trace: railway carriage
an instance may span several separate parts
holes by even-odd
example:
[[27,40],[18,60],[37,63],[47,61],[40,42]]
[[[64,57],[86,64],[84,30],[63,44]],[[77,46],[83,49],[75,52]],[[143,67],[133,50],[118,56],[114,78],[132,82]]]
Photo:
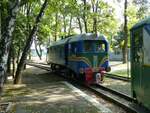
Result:
[[[69,72],[73,72],[79,80],[82,80],[88,84],[97,83],[101,81],[102,81],[104,71],[110,71],[110,69],[108,57],[108,53],[109,45],[107,39],[102,35],[97,36],[97,35],[89,33],[87,34],[82,34],[69,37],[65,39],[59,41],[51,45],[48,49],[48,64],[49,62],[52,66],[52,69],[57,66],[61,67],[65,67]],[[67,75],[70,76],[70,74]]]
[[132,27],[131,32],[131,69],[132,81],[131,79],[132,87],[132,91],[133,97],[137,99],[138,102],[150,109],[150,18],[146,18],[148,19],[143,20]]

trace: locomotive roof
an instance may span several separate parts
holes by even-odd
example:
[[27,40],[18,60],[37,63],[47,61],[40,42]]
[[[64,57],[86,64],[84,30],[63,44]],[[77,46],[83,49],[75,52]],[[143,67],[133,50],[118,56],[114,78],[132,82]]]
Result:
[[102,40],[107,42],[107,39],[102,35],[96,36],[95,34],[91,33],[85,33],[87,34],[82,34],[71,36],[67,38],[57,41],[50,46],[52,46],[61,45],[62,43],[62,45],[68,42],[71,42],[69,43],[74,42],[75,42],[83,40]]
[[96,34],[90,33],[85,33],[87,34],[82,34],[74,36],[69,37],[72,38],[68,41],[70,42],[74,42],[82,40],[102,40],[106,41],[106,39],[103,35],[99,35],[97,36]]
[[150,16],[142,20],[136,24],[131,28],[131,30],[135,29],[144,25],[150,24]]
[[69,38],[65,38],[65,39],[60,40],[52,43],[50,46],[60,45],[63,44],[68,43],[66,42],[70,39]]

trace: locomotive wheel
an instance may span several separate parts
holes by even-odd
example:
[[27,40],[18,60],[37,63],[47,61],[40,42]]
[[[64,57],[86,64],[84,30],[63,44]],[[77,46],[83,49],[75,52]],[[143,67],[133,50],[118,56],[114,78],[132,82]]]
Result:
[[70,78],[70,80],[74,78],[74,74],[70,69],[66,69],[65,75],[69,80]]
[[70,77],[71,79],[75,79],[76,78],[76,74],[72,71],[70,73]]
[[53,72],[53,64],[51,64],[50,67]]
[[52,71],[55,71],[55,64],[51,64],[51,67]]
[[64,74],[65,77],[69,78],[69,70],[67,69],[65,69]]
[[53,72],[53,64],[51,64],[51,68]]
[[55,69],[58,70],[59,70],[59,65],[55,65]]
[[85,74],[80,74],[79,79],[80,81],[84,82],[86,77],[85,78]]

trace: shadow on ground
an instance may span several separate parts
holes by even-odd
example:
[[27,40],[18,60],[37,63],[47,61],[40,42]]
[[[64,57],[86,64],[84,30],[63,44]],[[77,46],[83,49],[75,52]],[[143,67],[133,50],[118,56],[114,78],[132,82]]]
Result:
[[7,102],[5,101],[13,102],[14,105],[12,111],[9,113],[98,113],[98,109],[94,107],[88,102],[78,95],[76,94],[61,81],[65,81],[64,80],[53,73],[49,73],[43,70],[38,69],[38,68],[31,67],[24,71],[23,76],[22,83],[24,84],[16,85],[9,84],[5,86],[5,91],[3,96],[2,97],[2,101]]

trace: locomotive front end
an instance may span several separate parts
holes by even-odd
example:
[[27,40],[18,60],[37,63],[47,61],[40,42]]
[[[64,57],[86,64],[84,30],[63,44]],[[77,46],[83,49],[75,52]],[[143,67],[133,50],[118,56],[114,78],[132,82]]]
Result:
[[84,77],[85,82],[88,84],[99,83],[103,82],[104,74],[106,71],[110,71],[110,69],[108,57],[108,45],[106,41],[96,40],[86,40],[85,42],[84,40],[83,47],[83,51],[84,52],[80,53],[80,57],[81,57],[83,62],[82,63],[81,62],[79,67],[80,67],[79,71],[80,75]]

